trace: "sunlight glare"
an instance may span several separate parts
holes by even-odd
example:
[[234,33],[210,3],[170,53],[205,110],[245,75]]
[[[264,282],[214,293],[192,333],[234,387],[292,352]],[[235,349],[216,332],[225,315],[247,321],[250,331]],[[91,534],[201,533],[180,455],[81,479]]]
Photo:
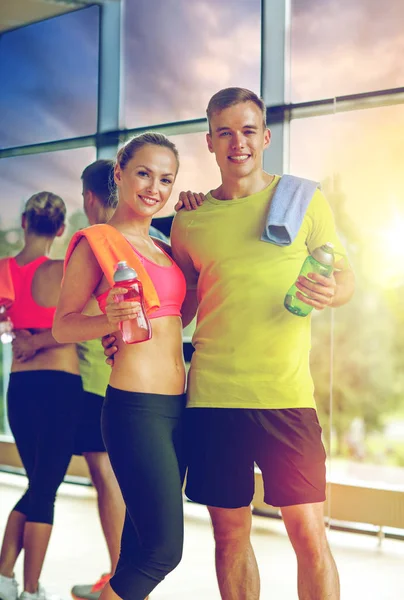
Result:
[[396,214],[394,220],[390,221],[390,225],[380,230],[376,235],[374,251],[375,252],[373,268],[377,270],[380,283],[384,287],[403,285],[404,281],[404,214]]

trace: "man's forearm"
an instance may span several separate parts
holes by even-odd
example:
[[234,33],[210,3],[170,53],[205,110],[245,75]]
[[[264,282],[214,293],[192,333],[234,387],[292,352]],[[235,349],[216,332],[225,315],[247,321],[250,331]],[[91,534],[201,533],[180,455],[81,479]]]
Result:
[[345,304],[350,300],[353,295],[355,288],[355,277],[353,272],[350,268],[345,270],[334,272],[334,276],[337,284],[336,292],[330,306],[335,308],[341,306]]

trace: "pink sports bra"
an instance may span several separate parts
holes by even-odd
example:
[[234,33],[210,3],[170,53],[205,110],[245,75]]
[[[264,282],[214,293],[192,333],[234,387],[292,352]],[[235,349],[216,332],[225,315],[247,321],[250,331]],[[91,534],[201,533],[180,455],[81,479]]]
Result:
[[45,328],[51,328],[52,326],[56,307],[45,307],[37,304],[32,296],[31,288],[34,276],[38,268],[49,259],[45,255],[23,266],[19,266],[14,257],[10,259],[10,270],[15,292],[15,299],[11,307],[7,312],[16,329]]
[[[181,316],[181,309],[186,293],[186,282],[183,273],[170,256],[156,244],[171,261],[171,266],[166,266],[160,265],[150,260],[141,254],[132,246],[134,251],[143,265],[153,283],[160,302],[160,307],[148,314],[149,318],[152,319],[167,316]],[[109,293],[109,290],[96,297],[102,313],[105,313],[106,299]]]

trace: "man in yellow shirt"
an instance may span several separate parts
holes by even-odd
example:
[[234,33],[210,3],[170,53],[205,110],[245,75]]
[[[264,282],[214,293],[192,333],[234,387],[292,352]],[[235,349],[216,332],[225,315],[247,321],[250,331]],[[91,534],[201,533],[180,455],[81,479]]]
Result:
[[[300,600],[340,599],[339,582],[336,566],[327,542],[323,517],[323,503],[325,499],[325,454],[315,407],[309,364],[310,338],[310,317],[300,318],[289,313],[282,304],[286,291],[295,280],[307,254],[327,242],[332,242],[338,252],[344,253],[336,233],[332,214],[321,192],[316,191],[308,207],[298,234],[290,246],[277,246],[260,240],[272,198],[280,178],[262,171],[263,150],[270,145],[270,133],[266,126],[265,104],[253,92],[239,88],[227,88],[214,95],[208,104],[209,133],[207,137],[208,148],[215,156],[222,175],[222,184],[207,195],[205,202],[195,211],[180,210],[174,220],[171,236],[173,255],[186,276],[188,293],[183,309],[185,326],[197,309],[197,323],[193,341],[194,348],[188,383],[187,437],[189,466],[186,493],[189,498],[208,506],[214,530],[216,545],[216,568],[222,600],[258,600],[260,587],[258,570],[250,539],[251,517],[250,506],[254,490],[254,463],[259,466],[263,475],[266,502],[281,507],[283,519],[298,561],[298,590]],[[317,309],[340,306],[350,300],[354,287],[353,272],[341,260],[334,275],[328,278],[315,274],[298,282],[301,299]]]

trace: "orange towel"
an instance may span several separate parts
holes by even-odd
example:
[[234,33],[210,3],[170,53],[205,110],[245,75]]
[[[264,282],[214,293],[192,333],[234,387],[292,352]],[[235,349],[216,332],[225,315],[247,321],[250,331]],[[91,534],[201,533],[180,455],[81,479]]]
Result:
[[100,266],[111,287],[114,285],[113,277],[116,265],[120,261],[125,260],[129,266],[136,271],[143,286],[145,307],[148,313],[160,307],[160,302],[156,291],[152,281],[144,266],[126,238],[115,228],[107,224],[100,224],[88,227],[75,233],[70,242],[67,251],[64,264],[65,269],[73,251],[81,238],[85,237],[89,243]]
[[1,299],[5,299],[9,301],[9,302],[13,302],[15,298],[15,292],[10,270],[10,258],[2,258],[0,261],[0,305],[1,303]]

